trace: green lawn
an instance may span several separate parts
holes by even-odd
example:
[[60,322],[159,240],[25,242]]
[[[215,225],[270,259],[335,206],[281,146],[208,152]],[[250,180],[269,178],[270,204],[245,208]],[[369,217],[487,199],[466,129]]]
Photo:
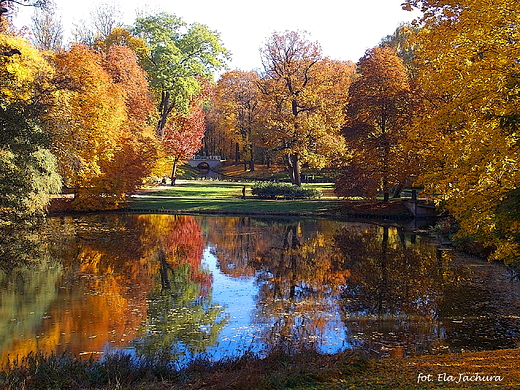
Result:
[[[314,200],[262,200],[252,196],[250,190],[252,183],[213,181],[182,181],[173,187],[161,187],[155,191],[147,191],[132,199],[128,207],[131,210],[163,210],[184,212],[237,213],[294,214],[315,214],[330,213],[342,203],[336,198],[325,198]],[[332,184],[313,184],[312,186],[320,189],[326,194],[332,191]],[[242,199],[242,189],[246,185],[246,199]]]
[[[172,187],[168,186],[160,187],[157,191],[145,193],[149,196],[174,197],[208,197],[212,198],[229,197],[240,197],[242,193],[242,189],[244,184],[237,182],[209,181],[201,181],[193,180],[191,181],[181,181]],[[251,185],[249,183],[246,187]]]

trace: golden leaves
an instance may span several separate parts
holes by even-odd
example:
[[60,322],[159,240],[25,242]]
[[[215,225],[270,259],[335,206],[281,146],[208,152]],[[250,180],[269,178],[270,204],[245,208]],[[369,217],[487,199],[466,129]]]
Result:
[[513,225],[506,226],[497,222],[502,218],[498,209],[502,202],[519,184],[520,176],[517,167],[520,157],[517,150],[518,140],[515,129],[518,125],[518,83],[520,48],[517,43],[519,4],[504,0],[498,0],[491,3],[481,0],[467,0],[456,2],[448,2],[444,7],[429,1],[420,2],[426,13],[423,19],[424,27],[414,38],[419,69],[419,81],[431,104],[429,117],[418,118],[418,122],[424,129],[424,136],[429,142],[423,147],[428,163],[428,169],[421,179],[430,193],[438,194],[439,199],[446,200],[448,209],[461,221],[462,234],[471,235],[497,248],[493,258],[510,258],[516,251],[512,238],[515,233]]

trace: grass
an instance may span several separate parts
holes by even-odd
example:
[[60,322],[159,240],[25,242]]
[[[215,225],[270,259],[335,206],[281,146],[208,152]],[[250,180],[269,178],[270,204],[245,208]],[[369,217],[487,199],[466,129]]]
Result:
[[[313,215],[334,214],[341,205],[342,201],[332,197],[333,184],[313,184],[308,186],[322,190],[326,197],[320,200],[263,200],[251,195],[251,183],[216,181],[180,181],[175,187],[161,187],[148,190],[133,198],[128,206],[128,210],[152,211],[193,212],[197,213],[248,214]],[[242,200],[242,188],[246,186],[246,198]]]
[[146,192],[146,196],[173,197],[240,197],[242,194],[242,189],[244,184],[235,182],[213,181],[205,181],[192,180],[188,181],[178,181],[176,185],[172,187],[168,186],[160,187],[156,187],[155,191]]
[[148,211],[165,211],[206,213],[261,214],[301,215],[310,214],[322,214],[333,213],[335,209],[342,204],[338,201],[325,202],[315,201],[291,200],[281,200],[217,199],[194,199],[180,198],[176,199],[144,197],[133,199],[130,204],[127,210]]
[[[242,197],[242,188],[246,186],[246,196],[251,197],[251,188],[255,183],[245,182],[215,181],[190,180],[188,181],[178,181],[176,185],[172,187],[168,186],[160,187],[155,187],[155,190],[147,191],[146,195],[151,196],[174,197],[214,197],[237,198]],[[315,188],[323,192],[325,198],[335,198],[333,193],[334,183],[313,183],[303,185],[304,187]]]
[[[321,355],[312,350],[291,354],[276,349],[263,359],[250,353],[237,358],[213,362],[203,359],[195,360],[185,369],[177,369],[163,361],[141,359],[120,353],[108,356],[101,360],[84,360],[69,354],[45,356],[40,354],[32,354],[3,368],[0,372],[0,389],[135,389],[139,390],[166,389],[248,390],[279,389],[319,390],[342,389],[386,389],[391,390],[434,389],[517,389],[520,385],[520,349],[504,350],[375,360],[371,360],[354,351],[347,351],[332,355]],[[494,380],[474,380],[477,373],[481,377],[494,376]],[[458,382],[462,377],[470,380]]]
[[[385,203],[374,200],[346,200],[337,198],[334,194],[334,185],[330,183],[312,183],[304,186],[319,190],[324,195],[319,199],[288,199],[266,200],[251,195],[251,188],[255,183],[244,182],[180,180],[175,187],[164,186],[149,188],[142,191],[139,196],[131,199],[126,210],[140,212],[161,212],[256,215],[290,215],[336,217],[366,217],[395,219],[410,218],[410,212],[406,209],[401,200],[395,200]],[[246,186],[246,198],[242,200],[242,189]]]

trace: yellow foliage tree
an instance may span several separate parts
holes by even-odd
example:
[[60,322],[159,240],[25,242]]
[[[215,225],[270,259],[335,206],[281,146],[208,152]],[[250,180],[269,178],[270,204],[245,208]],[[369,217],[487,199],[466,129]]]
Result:
[[260,103],[260,92],[258,88],[259,77],[257,73],[234,70],[223,74],[219,80],[216,87],[214,99],[214,108],[215,116],[219,119],[215,120],[216,130],[237,147],[235,155],[237,164],[239,160],[240,151],[249,158],[249,167],[252,172],[254,169],[254,150],[257,145],[256,140],[260,135],[262,109]]
[[282,34],[274,33],[261,52],[265,74],[262,80],[261,89],[266,110],[266,127],[272,139],[276,140],[278,145],[277,149],[282,150],[286,158],[293,184],[301,185],[300,166],[302,161],[320,168],[329,156],[337,155],[343,148],[344,144],[340,131],[343,121],[343,111],[347,100],[346,96],[354,71],[353,64],[322,59],[321,47],[316,42],[311,42],[301,33],[288,31]]
[[441,2],[430,0],[408,1],[409,7],[417,7],[425,13],[419,24],[421,28],[414,38],[421,86],[426,91],[429,104],[428,114],[418,119],[423,131],[416,134],[415,144],[419,149],[426,164],[427,172],[421,179],[429,193],[434,194],[461,223],[461,235],[469,235],[494,248],[493,258],[511,261],[520,255],[518,241],[520,230],[517,186],[520,182],[519,127],[520,59],[520,3],[507,0],[446,0]]
[[115,45],[107,49],[107,53],[100,55],[83,45],[75,45],[68,51],[57,54],[54,59],[57,72],[56,82],[60,83],[59,102],[49,117],[49,125],[54,128],[55,138],[55,152],[59,159],[61,171],[67,185],[75,189],[74,207],[81,209],[99,209],[116,207],[125,200],[127,192],[135,190],[149,173],[155,160],[157,147],[152,122],[155,109],[145,73],[138,64],[136,54],[129,48]]
[[[123,90],[113,83],[110,76],[102,67],[100,57],[84,45],[74,45],[69,51],[58,53],[54,58],[57,74],[57,80],[63,83],[58,92],[59,102],[49,119],[49,125],[53,127],[55,135],[54,150],[60,164],[60,170],[66,185],[75,189],[75,204],[77,208],[95,209],[101,206],[97,201],[102,201],[103,194],[98,194],[95,180],[103,175],[102,166],[104,162],[112,160],[118,148],[118,142],[122,134],[122,125],[126,117]],[[112,195],[107,193],[104,197]]]

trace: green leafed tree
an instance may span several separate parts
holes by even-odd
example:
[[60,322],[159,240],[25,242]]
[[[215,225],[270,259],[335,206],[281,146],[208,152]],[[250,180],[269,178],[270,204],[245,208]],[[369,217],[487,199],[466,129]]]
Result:
[[54,71],[41,54],[24,39],[0,34],[0,58],[0,226],[4,226],[29,221],[35,217],[42,216],[50,200],[50,194],[57,192],[61,189],[61,179],[57,173],[56,160],[48,150],[49,137],[42,127],[42,116],[52,103],[50,79]]
[[170,116],[189,114],[192,98],[200,92],[201,88],[198,77],[212,78],[214,72],[224,67],[226,62],[229,57],[229,53],[222,44],[218,33],[210,30],[207,26],[196,23],[189,25],[177,16],[165,13],[143,17],[136,20],[132,33],[145,41],[150,49],[146,58],[140,58],[150,78],[150,82],[158,101],[159,120],[157,126],[157,134],[160,139],[164,138],[166,125]]

